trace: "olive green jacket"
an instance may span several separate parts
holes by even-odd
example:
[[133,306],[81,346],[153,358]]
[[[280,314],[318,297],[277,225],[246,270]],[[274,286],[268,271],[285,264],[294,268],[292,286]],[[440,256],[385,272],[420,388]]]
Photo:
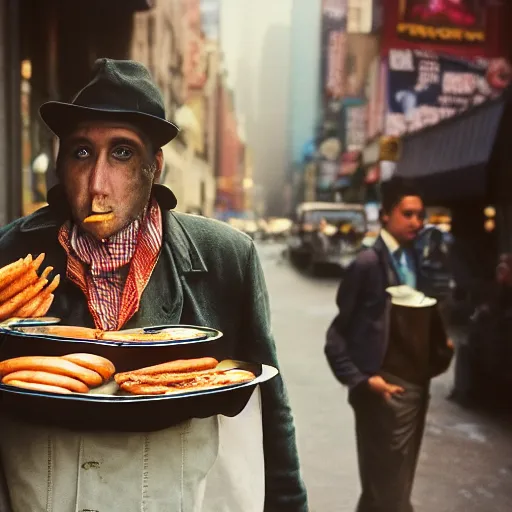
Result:
[[[211,327],[222,331],[224,335],[213,356],[220,358],[232,358],[278,366],[275,344],[271,332],[268,295],[261,267],[252,239],[219,221],[170,211],[159,201],[162,207],[164,236],[161,253],[151,278],[142,296],[139,310],[123,328],[178,323]],[[305,512],[307,508],[306,492],[300,474],[293,421],[283,380],[279,376],[261,386],[265,467],[265,512]],[[79,288],[66,278],[66,254],[57,239],[58,229],[67,220],[66,209],[48,205],[27,217],[19,219],[0,230],[0,266],[5,265],[28,254],[46,253],[45,266],[50,265],[61,275],[62,281],[55,294],[55,300],[48,314],[59,317],[68,325],[94,326],[85,297]]]

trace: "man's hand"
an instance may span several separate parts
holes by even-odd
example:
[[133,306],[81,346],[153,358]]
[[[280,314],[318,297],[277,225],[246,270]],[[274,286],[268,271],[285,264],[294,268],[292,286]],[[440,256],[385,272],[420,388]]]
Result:
[[406,390],[400,386],[395,385],[387,383],[381,376],[376,375],[369,378],[368,380],[368,384],[371,390],[376,393],[381,394],[386,400],[390,399],[392,395],[402,393]]

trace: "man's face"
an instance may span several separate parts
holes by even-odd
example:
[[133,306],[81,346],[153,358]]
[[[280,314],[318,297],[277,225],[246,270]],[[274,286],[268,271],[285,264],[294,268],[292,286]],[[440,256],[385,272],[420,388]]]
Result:
[[[59,175],[66,192],[74,220],[81,228],[99,240],[107,238],[120,231],[141,215],[148,203],[153,183],[159,177],[163,162],[162,150],[154,154],[150,153],[149,146],[135,130],[127,124],[107,122],[88,122],[80,125],[67,137],[61,141],[61,147],[59,153]],[[114,215],[114,220],[90,223],[83,223],[86,216],[110,212]]]
[[404,196],[399,204],[395,206],[389,214],[383,214],[383,220],[387,231],[401,244],[408,244],[415,240],[423,226],[424,220],[424,206],[421,198],[414,196]]

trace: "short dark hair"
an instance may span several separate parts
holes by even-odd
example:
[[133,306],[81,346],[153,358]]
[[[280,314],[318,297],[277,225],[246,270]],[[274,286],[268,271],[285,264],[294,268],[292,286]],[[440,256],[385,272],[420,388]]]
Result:
[[410,196],[414,196],[422,198],[422,195],[416,185],[412,180],[400,177],[394,177],[389,180],[382,183],[381,186],[381,193],[382,213],[386,214],[390,214],[395,207],[399,204],[404,197]]

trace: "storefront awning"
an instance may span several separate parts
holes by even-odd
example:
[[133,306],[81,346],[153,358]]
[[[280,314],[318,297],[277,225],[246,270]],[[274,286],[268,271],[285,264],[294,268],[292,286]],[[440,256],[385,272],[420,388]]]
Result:
[[491,100],[452,118],[404,137],[402,141],[402,153],[396,169],[397,175],[416,179],[428,202],[441,202],[456,198],[460,199],[485,196],[487,188],[487,176],[486,169],[491,158],[506,101],[505,95],[497,99]]

